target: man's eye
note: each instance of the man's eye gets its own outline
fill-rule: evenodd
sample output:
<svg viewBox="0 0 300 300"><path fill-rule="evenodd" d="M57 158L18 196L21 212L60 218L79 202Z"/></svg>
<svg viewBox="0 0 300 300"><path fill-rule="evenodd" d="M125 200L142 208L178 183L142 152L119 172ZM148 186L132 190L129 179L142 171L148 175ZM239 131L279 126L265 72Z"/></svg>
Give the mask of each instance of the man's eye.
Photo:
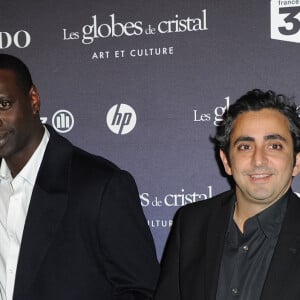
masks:
<svg viewBox="0 0 300 300"><path fill-rule="evenodd" d="M242 144L238 146L238 150L242 151L246 151L251 149L251 146L246 144Z"/></svg>
<svg viewBox="0 0 300 300"><path fill-rule="evenodd" d="M275 144L271 144L267 147L269 147L269 149L274 150L281 150L283 148L281 144L273 143Z"/></svg>
<svg viewBox="0 0 300 300"><path fill-rule="evenodd" d="M12 102L7 100L1 100L0 103L0 110L5 110L9 109L12 105Z"/></svg>

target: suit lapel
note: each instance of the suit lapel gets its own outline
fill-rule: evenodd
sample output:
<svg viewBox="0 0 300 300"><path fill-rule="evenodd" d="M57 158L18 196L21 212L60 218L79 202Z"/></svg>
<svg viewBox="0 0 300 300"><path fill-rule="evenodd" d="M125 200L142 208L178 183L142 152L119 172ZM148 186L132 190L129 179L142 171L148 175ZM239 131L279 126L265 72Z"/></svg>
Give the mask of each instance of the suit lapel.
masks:
<svg viewBox="0 0 300 300"><path fill-rule="evenodd" d="M69 177L68 177L72 147L66 140L60 137L49 127L50 137L33 191L25 224L23 234L18 263L15 284L14 295L14 299L22 299L22 296L34 281L42 261L45 256L66 209L67 201L67 193Z"/></svg>
<svg viewBox="0 0 300 300"><path fill-rule="evenodd" d="M229 220L231 214L231 210L234 204L234 193L232 190L229 194L228 192L224 198L220 202L220 206L215 210L213 215L210 221L208 229L207 247L206 254L207 252L206 266L206 270L205 283L206 299L215 299L216 293L219 274L220 265L222 257L224 242Z"/></svg>
<svg viewBox="0 0 300 300"><path fill-rule="evenodd" d="M292 276L293 278L293 271L300 267L296 262L300 257L300 220L299 216L300 208L300 199L291 193L289 200L286 214L282 226L276 247L271 261L270 266L264 286L261 299L283 299L285 298L283 294L286 289L284 289Z"/></svg>

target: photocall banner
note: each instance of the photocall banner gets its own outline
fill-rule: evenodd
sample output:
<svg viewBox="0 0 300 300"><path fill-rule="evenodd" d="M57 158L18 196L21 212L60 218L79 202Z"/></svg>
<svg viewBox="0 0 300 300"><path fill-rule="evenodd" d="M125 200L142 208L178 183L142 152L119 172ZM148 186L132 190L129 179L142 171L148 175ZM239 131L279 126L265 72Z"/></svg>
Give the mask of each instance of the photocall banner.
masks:
<svg viewBox="0 0 300 300"><path fill-rule="evenodd" d="M46 1L17 1L0 3L0 51L18 56L29 66L35 83L39 90L42 101L41 117L43 122L51 125L60 133L78 146L92 153L106 157L133 174L139 189L141 203L155 240L158 256L161 256L172 222L174 214L180 207L189 203L206 200L229 188L229 183L217 161L210 138L222 120L222 115L228 106L247 91L256 88L271 90L295 97L295 101L300 104L299 78L300 24L300 0L283 1L239 0L217 1L212 0L106 1L65 1ZM293 187L295 192L300 192L300 181L295 177Z"/></svg>

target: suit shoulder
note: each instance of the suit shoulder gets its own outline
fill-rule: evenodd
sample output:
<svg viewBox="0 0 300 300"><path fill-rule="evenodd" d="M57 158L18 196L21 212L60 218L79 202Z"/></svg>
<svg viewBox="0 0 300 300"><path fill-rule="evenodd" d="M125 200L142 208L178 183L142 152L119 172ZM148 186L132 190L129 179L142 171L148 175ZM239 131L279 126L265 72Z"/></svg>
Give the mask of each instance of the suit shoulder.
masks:
<svg viewBox="0 0 300 300"><path fill-rule="evenodd" d="M193 218L194 215L197 215L202 214L200 215L210 214L215 209L220 206L225 202L230 201L230 198L231 200L234 193L233 189L219 194L211 198L193 203L188 204L179 209L176 215L181 215L182 218Z"/></svg>
<svg viewBox="0 0 300 300"><path fill-rule="evenodd" d="M73 154L72 161L75 165L76 164L85 169L86 167L88 170L97 169L101 168L100 169L113 172L121 169L115 164L109 160L103 157L89 153L84 150L77 147L73 146Z"/></svg>
<svg viewBox="0 0 300 300"><path fill-rule="evenodd" d="M130 187L137 189L135 181L132 175L127 171L121 169L112 162L100 156L95 155L87 152L79 148L74 147L71 161L70 178L73 187L77 185L81 185L81 189L85 189L99 186L107 186L108 184L112 184L117 186L124 185L129 188Z"/></svg>
<svg viewBox="0 0 300 300"><path fill-rule="evenodd" d="M95 155L88 152L72 144L69 140L64 137L59 135L51 126L47 125L46 126L50 134L50 139L48 144L47 149L50 154L55 153L56 156L58 152L59 153L63 153L65 158L71 158L72 164L78 167L83 170L88 168L92 169L101 167L100 168L104 170L119 170L119 168L112 162L100 156ZM59 152L57 151L59 148Z"/></svg>

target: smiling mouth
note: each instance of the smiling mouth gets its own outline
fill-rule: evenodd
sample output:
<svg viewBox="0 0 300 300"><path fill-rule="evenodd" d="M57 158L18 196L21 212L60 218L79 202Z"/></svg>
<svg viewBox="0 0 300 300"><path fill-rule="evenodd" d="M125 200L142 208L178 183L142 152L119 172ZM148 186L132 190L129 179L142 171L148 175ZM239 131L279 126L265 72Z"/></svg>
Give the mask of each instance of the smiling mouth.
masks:
<svg viewBox="0 0 300 300"><path fill-rule="evenodd" d="M270 174L257 174L255 175L250 175L250 177L256 179L265 178L270 176Z"/></svg>
<svg viewBox="0 0 300 300"><path fill-rule="evenodd" d="M251 181L256 182L264 182L268 181L268 179L273 175L271 174L250 174L249 176L251 180Z"/></svg>

